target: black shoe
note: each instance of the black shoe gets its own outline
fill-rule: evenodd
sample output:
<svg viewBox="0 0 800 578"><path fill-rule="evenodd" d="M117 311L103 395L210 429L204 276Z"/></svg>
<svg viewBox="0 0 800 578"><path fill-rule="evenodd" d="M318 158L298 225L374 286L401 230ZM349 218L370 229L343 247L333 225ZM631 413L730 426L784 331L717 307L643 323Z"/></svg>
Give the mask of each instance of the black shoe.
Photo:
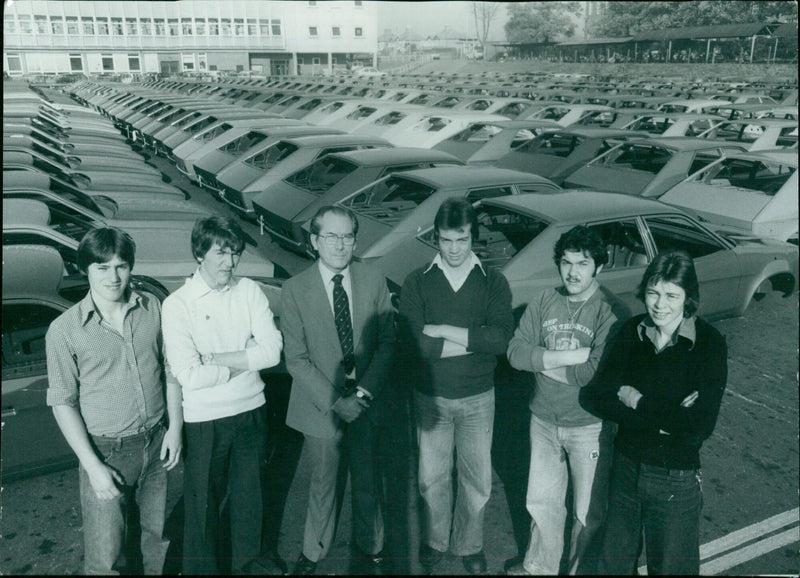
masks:
<svg viewBox="0 0 800 578"><path fill-rule="evenodd" d="M292 575L313 575L316 569L317 563L312 561L307 558L301 553L292 571Z"/></svg>
<svg viewBox="0 0 800 578"><path fill-rule="evenodd" d="M440 563L444 556L444 552L439 551L424 543L421 543L419 551L419 563L429 569Z"/></svg>
<svg viewBox="0 0 800 578"><path fill-rule="evenodd" d="M356 558L358 573L369 575L391 575L392 573L389 567L388 561L383 551L376 554L367 554L359 548L356 548Z"/></svg>
<svg viewBox="0 0 800 578"><path fill-rule="evenodd" d="M462 557L464 567L469 574L482 574L487 572L487 562L483 550L475 554L467 555Z"/></svg>

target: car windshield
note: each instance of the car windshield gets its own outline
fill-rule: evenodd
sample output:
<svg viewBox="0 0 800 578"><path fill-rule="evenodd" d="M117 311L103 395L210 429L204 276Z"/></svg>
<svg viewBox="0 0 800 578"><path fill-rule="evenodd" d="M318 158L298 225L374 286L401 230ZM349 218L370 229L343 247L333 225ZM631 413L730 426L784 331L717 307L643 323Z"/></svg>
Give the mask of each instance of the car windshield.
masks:
<svg viewBox="0 0 800 578"><path fill-rule="evenodd" d="M184 129L184 132L188 131L189 133L193 135L198 133L217 121L217 118L213 116L209 116L201 120L195 122Z"/></svg>
<svg viewBox="0 0 800 578"><path fill-rule="evenodd" d="M357 169L356 164L334 157L324 157L290 176L286 180L286 182L306 191L320 195L338 183L349 174Z"/></svg>
<svg viewBox="0 0 800 578"><path fill-rule="evenodd" d="M548 223L540 219L534 218L509 209L488 205L482 207L479 203L476 208L479 227L479 237L477 242L473 244L473 250L484 265L491 268L501 268L548 227ZM432 229L418 237L422 241L435 249L438 249L434 236L434 230Z"/></svg>
<svg viewBox="0 0 800 578"><path fill-rule="evenodd" d="M252 166L263 171L267 171L296 151L299 148L295 145L281 141L270 146L263 151L245 160L245 164Z"/></svg>
<svg viewBox="0 0 800 578"><path fill-rule="evenodd" d="M232 125L224 123L214 128L206 131L196 135L193 139L199 142L207 143L213 140L225 132L231 129Z"/></svg>
<svg viewBox="0 0 800 578"><path fill-rule="evenodd" d="M400 177L390 177L367 188L358 194L346 200L343 204L357 213L383 222L390 225L394 225L416 208L420 204L434 193L436 189L426 184Z"/></svg>
<svg viewBox="0 0 800 578"><path fill-rule="evenodd" d="M733 158L726 158L717 164L710 167L693 179L697 182L702 182L710 185L729 186L745 189L773 197L796 171L795 167L774 162Z"/></svg>
<svg viewBox="0 0 800 578"><path fill-rule="evenodd" d="M502 128L492 125L478 124L476 123L471 125L448 139L446 140L456 142L487 142L502 131Z"/></svg>
<svg viewBox="0 0 800 578"><path fill-rule="evenodd" d="M670 151L662 147L631 143L626 143L611 151L606 155L591 162L595 166L603 166L609 168L634 170L656 174L662 170L673 155Z"/></svg>
<svg viewBox="0 0 800 578"><path fill-rule="evenodd" d="M181 120L175 123L174 126L179 128L187 125L198 117L201 116L201 112L194 112L181 119Z"/></svg>
<svg viewBox="0 0 800 578"><path fill-rule="evenodd" d="M568 134L556 133L545 133L524 145L517 148L516 151L532 154L539 154L558 157L568 157L584 140L583 138Z"/></svg>
<svg viewBox="0 0 800 578"><path fill-rule="evenodd" d="M260 132L255 132L251 131L221 147L218 150L234 156L239 156L252 147L266 139L266 135Z"/></svg>

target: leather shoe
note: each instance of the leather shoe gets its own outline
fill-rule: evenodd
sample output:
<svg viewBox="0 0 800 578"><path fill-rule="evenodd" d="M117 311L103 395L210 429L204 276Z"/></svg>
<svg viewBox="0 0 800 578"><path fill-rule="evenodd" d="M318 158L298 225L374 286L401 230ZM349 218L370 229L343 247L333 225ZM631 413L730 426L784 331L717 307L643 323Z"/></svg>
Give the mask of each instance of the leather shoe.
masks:
<svg viewBox="0 0 800 578"><path fill-rule="evenodd" d="M506 575L531 575L531 573L527 571L522 563L518 563L510 567L505 571Z"/></svg>
<svg viewBox="0 0 800 578"><path fill-rule="evenodd" d="M313 562L307 558L301 553L293 569L292 574L295 575L311 575L315 572L317 564L316 562Z"/></svg>
<svg viewBox="0 0 800 578"><path fill-rule="evenodd" d="M388 567L388 561L383 551L376 554L367 554L359 548L356 548L359 573L369 575L390 575L391 573Z"/></svg>
<svg viewBox="0 0 800 578"><path fill-rule="evenodd" d="M483 551L474 554L463 556L462 560L464 567L469 574L482 574L487 572L487 562Z"/></svg>
<svg viewBox="0 0 800 578"><path fill-rule="evenodd" d="M424 543L421 543L419 551L419 563L427 568L431 568L438 564L444 558L444 552L439 551Z"/></svg>

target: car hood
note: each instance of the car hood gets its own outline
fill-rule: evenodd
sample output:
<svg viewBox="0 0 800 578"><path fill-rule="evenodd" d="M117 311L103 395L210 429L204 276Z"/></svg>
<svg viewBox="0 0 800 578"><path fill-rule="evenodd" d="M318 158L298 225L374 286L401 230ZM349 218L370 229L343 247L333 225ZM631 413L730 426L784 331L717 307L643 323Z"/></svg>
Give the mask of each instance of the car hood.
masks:
<svg viewBox="0 0 800 578"><path fill-rule="evenodd" d="M279 181L254 197L253 204L258 205L268 213L273 214L287 220L292 220L322 197L308 192L283 181Z"/></svg>

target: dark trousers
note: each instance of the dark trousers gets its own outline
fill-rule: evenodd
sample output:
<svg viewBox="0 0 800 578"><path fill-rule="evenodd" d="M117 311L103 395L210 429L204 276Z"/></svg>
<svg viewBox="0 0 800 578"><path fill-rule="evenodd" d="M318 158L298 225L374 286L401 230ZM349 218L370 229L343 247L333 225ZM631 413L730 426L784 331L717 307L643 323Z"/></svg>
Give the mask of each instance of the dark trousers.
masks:
<svg viewBox="0 0 800 578"><path fill-rule="evenodd" d="M230 573L240 572L246 564L259 555L262 523L262 498L260 472L264 457L266 429L263 406L245 413L210 421L185 424L187 441L184 483L185 525L184 535L183 574L220 574L229 571L221 559L221 545L227 529L220 528L221 511L226 498L230 513L230 538L231 548Z"/></svg>
<svg viewBox="0 0 800 578"><path fill-rule="evenodd" d="M617 451L612 466L608 512L604 538L602 558L599 565L599 573L608 575L637 574L636 566L642 545L642 530L644 530L648 575L699 575L699 521L702 502L700 475L698 470L672 470L634 462Z"/></svg>

